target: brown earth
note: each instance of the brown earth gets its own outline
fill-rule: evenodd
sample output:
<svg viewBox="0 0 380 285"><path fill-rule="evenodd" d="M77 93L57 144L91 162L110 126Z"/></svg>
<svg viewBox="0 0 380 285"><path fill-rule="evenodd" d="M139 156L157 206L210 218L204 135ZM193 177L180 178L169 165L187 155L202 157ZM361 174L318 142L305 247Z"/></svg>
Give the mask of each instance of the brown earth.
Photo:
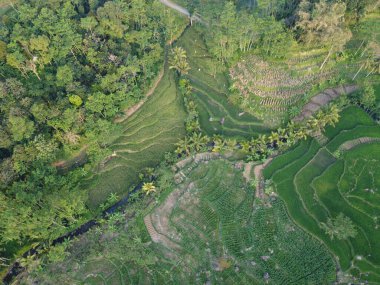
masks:
<svg viewBox="0 0 380 285"><path fill-rule="evenodd" d="M346 151L351 149L361 144L371 143L376 142L380 142L380 138L368 137L363 137L356 139L348 141L347 141L340 146L339 149L341 151Z"/></svg>
<svg viewBox="0 0 380 285"><path fill-rule="evenodd" d="M299 114L293 121L302 121L310 117L315 113L321 108L326 105L333 100L344 94L349 94L356 91L360 88L355 85L348 85L346 86L342 86L334 88L330 88L325 90L319 94L313 97L303 108L300 115Z"/></svg>
<svg viewBox="0 0 380 285"><path fill-rule="evenodd" d="M272 157L268 159L263 164L257 165L254 168L254 173L257 184L255 196L256 198L263 199L265 195L264 190L264 182L262 172L265 167L274 159Z"/></svg>
<svg viewBox="0 0 380 285"><path fill-rule="evenodd" d="M124 114L121 116L116 117L114 120L115 123L119 123L123 122L141 108L146 101L154 92L158 85L161 81L163 77L165 69L163 67L158 75L157 79L156 80L153 85L145 95L143 99L139 102L133 106L124 110Z"/></svg>
<svg viewBox="0 0 380 285"><path fill-rule="evenodd" d="M52 163L52 166L56 167L59 173L66 173L71 170L77 167L84 165L87 161L87 155L86 151L89 145L85 145L80 149L79 153L72 157L66 160L62 160L58 161Z"/></svg>

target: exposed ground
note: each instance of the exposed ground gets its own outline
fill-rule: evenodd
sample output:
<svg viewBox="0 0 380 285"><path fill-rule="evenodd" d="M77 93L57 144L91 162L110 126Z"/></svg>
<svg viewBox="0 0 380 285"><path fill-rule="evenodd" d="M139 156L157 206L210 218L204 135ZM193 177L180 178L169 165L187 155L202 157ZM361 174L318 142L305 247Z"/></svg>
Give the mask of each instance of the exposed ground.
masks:
<svg viewBox="0 0 380 285"><path fill-rule="evenodd" d="M152 95L153 95L158 85L161 81L164 75L165 70L164 66L159 73L151 88L149 90L145 95L143 99L139 102L133 106L124 110L124 114L121 116L116 117L114 121L116 123L121 123L123 122L141 108L148 98Z"/></svg>
<svg viewBox="0 0 380 285"><path fill-rule="evenodd" d="M256 165L254 168L254 172L255 178L257 182L256 190L255 194L256 198L263 199L265 194L264 191L265 191L264 186L264 180L263 173L262 173L265 168L273 159L274 158L269 158L262 164Z"/></svg>
<svg viewBox="0 0 380 285"><path fill-rule="evenodd" d="M305 141L292 150L274 159L272 163L264 170L265 179L272 179L275 184L277 193L285 202L290 215L298 225L324 242L332 253L338 258L342 271L352 274L351 282L356 283L367 281L371 284L380 284L380 249L377 244L380 239L380 196L378 192L380 188L380 129L365 112L356 107L349 107L343 111L341 119L335 128L328 127L325 134L329 141L322 147L314 140ZM325 223L329 217L336 217L341 212L352 220L358 232L357 237L346 240L333 240L320 228L320 223Z"/></svg>
<svg viewBox="0 0 380 285"><path fill-rule="evenodd" d="M314 114L320 109L325 106L330 102L336 99L340 96L345 94L347 95L352 93L358 90L358 86L354 85L348 85L335 88L331 88L327 89L315 96L311 98L311 100L303 107L301 112L298 116L294 118L294 121L302 121L310 117Z"/></svg>
<svg viewBox="0 0 380 285"><path fill-rule="evenodd" d="M60 160L53 163L52 165L57 168L57 170L61 173L65 173L71 170L76 167L78 167L84 165L87 161L87 155L86 153L88 146L86 145L81 148L77 154L68 159L64 160Z"/></svg>
<svg viewBox="0 0 380 285"><path fill-rule="evenodd" d="M175 190L169 194L163 202L144 218L145 224L153 242L156 243L162 257L169 258L185 267L188 272L194 276L202 276L202 272L209 272L200 283L247 284L262 284L268 281L273 284L299 282L296 284L305 284L309 282L320 283L333 277L333 263L325 249L315 240L299 231L288 219L281 202L273 200L271 207L265 207L254 201L253 190L245 177L251 169L248 164L245 169L238 163L232 163L216 157L203 160L189 159L176 168L177 173L186 173L184 179L178 183Z"/></svg>

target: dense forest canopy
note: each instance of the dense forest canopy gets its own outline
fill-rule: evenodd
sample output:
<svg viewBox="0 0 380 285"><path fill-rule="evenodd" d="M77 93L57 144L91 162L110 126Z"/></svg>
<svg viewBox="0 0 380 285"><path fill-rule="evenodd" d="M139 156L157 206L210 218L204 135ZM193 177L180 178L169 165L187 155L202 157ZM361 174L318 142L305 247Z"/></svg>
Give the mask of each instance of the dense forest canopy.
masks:
<svg viewBox="0 0 380 285"><path fill-rule="evenodd" d="M64 232L66 227L76 223L87 211L85 206L86 192L78 184L79 179L87 174L82 170L73 171L65 176L59 176L51 165L63 151L70 153L87 144L92 162L108 153L104 140L115 127L112 123L114 116L143 96L147 86L159 69L163 61L164 46L178 31L176 16L157 1L144 1L140 0L122 1L79 0L71 1L45 1L31 0L12 7L1 19L0 34L0 181L0 214L1 244L13 241L38 240L56 236L58 232Z"/></svg>

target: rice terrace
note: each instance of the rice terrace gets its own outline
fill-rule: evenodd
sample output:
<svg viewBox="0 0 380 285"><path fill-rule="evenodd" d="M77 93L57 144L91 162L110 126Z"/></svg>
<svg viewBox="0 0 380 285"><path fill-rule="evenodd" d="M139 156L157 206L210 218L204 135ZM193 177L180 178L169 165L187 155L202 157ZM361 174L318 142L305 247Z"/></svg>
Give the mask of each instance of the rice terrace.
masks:
<svg viewBox="0 0 380 285"><path fill-rule="evenodd" d="M3 284L158 284L281 284L308 285L331 284L380 284L380 3L376 0L219 0L90 0L22 1L0 0L0 276Z"/></svg>

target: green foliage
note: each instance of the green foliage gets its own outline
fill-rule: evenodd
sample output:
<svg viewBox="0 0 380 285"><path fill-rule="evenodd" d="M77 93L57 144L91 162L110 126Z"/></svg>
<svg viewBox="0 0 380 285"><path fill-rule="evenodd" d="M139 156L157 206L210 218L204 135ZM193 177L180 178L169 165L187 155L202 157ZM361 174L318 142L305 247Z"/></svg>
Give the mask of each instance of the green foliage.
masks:
<svg viewBox="0 0 380 285"><path fill-rule="evenodd" d="M300 227L321 239L338 258L342 270L351 273L351 266L353 262L360 274L366 273L365 277L361 277L363 282L370 279L375 283L380 281L376 273L380 260L380 252L373 249L379 237L377 230L379 226L377 219L371 219L379 213L375 206L379 198L374 189L378 189L378 179L374 179L379 174L379 165L378 156L380 148L376 141L371 142L371 138L380 138L380 129L363 110L356 107L349 107L342 112L342 117L334 129L328 128L326 135L328 139L325 147L319 145L315 140L304 142L289 152L274 159L264 172L265 179L273 179L277 194L285 201L290 215ZM339 161L334 156L344 143L346 149L343 153L339 151ZM357 256L361 258L364 262L356 262ZM340 242L331 239L336 237ZM358 137L363 139L357 142Z"/></svg>
<svg viewBox="0 0 380 285"><path fill-rule="evenodd" d="M374 89L372 85L367 82L365 83L364 89L361 94L360 102L365 108L370 109L374 107L376 102L375 90Z"/></svg>
<svg viewBox="0 0 380 285"><path fill-rule="evenodd" d="M190 67L187 61L187 57L186 52L183 48L179 47L174 47L171 51L171 53L169 61L169 69L174 69L180 74L187 74L190 69Z"/></svg>
<svg viewBox="0 0 380 285"><path fill-rule="evenodd" d="M27 244L31 241L41 241L53 238L78 224L88 212L85 205L88 199L86 186L77 184L89 170L112 151L107 148L121 127L113 124L114 116L139 100L147 89L162 63L164 55L164 45L183 29L183 20L159 3L145 0L119 1L77 0L70 1L12 1L13 8L7 11L7 15L1 16L0 31L0 161L1 196L6 202L0 214L0 230L1 256L5 247L13 242ZM86 144L90 165L80 172L62 176L51 165L59 166L63 162L53 160L68 158ZM97 202L104 203L109 191ZM7 250L6 254L9 258L14 253Z"/></svg>
<svg viewBox="0 0 380 285"><path fill-rule="evenodd" d="M69 244L68 242L63 242L65 243L58 244L49 248L48 251L47 255L47 259L49 263L57 263L62 261L69 256L68 248Z"/></svg>
<svg viewBox="0 0 380 285"><path fill-rule="evenodd" d="M339 239L355 238L356 234L357 236L357 231L351 219L347 217L342 213L340 213L337 217L333 219L329 218L326 223L321 223L322 228L330 237L332 239L336 238Z"/></svg>
<svg viewBox="0 0 380 285"><path fill-rule="evenodd" d="M264 273L269 273L270 279L274 284L284 283L321 284L331 282L335 276L333 259L324 246L293 224L281 200L272 200L269 208L254 200L250 186L244 182L241 171L235 168L231 162L219 160L195 165L187 172L187 179L172 190L166 191L161 200L156 203L149 203L149 199L142 199L126 207L126 216L136 216L125 221L125 216L109 230L109 222L102 228L107 230L90 231L70 246L65 260L46 264L44 269L24 277L21 281L73 283L76 279L86 283L100 281L100 274L104 283L122 283L125 279L134 284L145 283L169 283L177 284L213 282L220 284L265 284ZM150 217L159 237L165 236L165 242L152 242L143 220L145 216ZM175 194L177 198L171 204L166 202L166 196ZM170 178L173 182L173 172ZM149 216L146 209L150 209ZM208 273L203 272L207 268Z"/></svg>
<svg viewBox="0 0 380 285"><path fill-rule="evenodd" d="M7 44L3 41L0 40L0 59L1 61L5 60L7 54L6 49Z"/></svg>
<svg viewBox="0 0 380 285"><path fill-rule="evenodd" d="M277 21L273 18L267 18L263 19L259 19L256 24L260 32L259 33L260 41L257 46L257 48L261 54L265 57L270 58L283 58L287 56L290 50L295 44L292 33L286 30L282 23Z"/></svg>
<svg viewBox="0 0 380 285"><path fill-rule="evenodd" d="M81 106L83 102L80 96L76 95L70 95L69 98L70 103L74 105L75 107L79 107Z"/></svg>
<svg viewBox="0 0 380 285"><path fill-rule="evenodd" d="M25 139L27 139L31 138L35 130L34 124L33 121L29 120L28 118L11 115L9 118L9 130L11 133L14 141L19 142Z"/></svg>
<svg viewBox="0 0 380 285"><path fill-rule="evenodd" d="M295 26L299 39L307 45L318 46L323 46L329 48L329 52L325 60L321 66L321 70L329 58L334 52L339 52L343 50L345 45L350 39L352 37L352 33L345 23L345 19L346 5L341 2L327 2L326 0L322 0L315 4L308 0L303 0L300 4L300 8L298 14L298 20Z"/></svg>

